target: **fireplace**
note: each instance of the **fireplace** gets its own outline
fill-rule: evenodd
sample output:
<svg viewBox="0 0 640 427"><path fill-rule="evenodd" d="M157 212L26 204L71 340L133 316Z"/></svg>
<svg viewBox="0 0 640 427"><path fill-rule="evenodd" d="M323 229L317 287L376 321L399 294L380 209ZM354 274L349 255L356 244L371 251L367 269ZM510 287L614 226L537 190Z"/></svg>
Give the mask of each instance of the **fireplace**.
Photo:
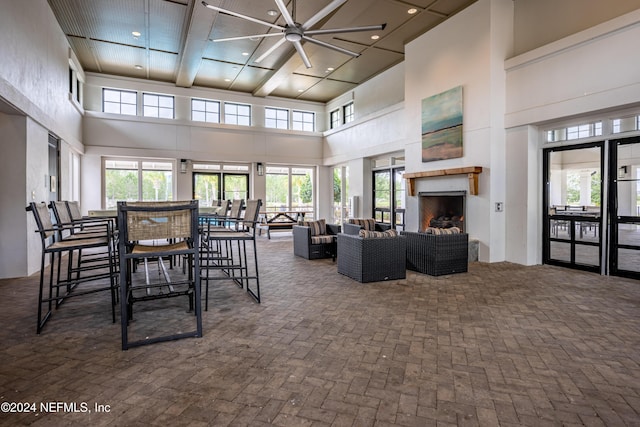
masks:
<svg viewBox="0 0 640 427"><path fill-rule="evenodd" d="M456 191L454 192L419 192L419 230L423 230L429 227L447 228L452 227L459 227L464 233L465 201L466 191Z"/></svg>

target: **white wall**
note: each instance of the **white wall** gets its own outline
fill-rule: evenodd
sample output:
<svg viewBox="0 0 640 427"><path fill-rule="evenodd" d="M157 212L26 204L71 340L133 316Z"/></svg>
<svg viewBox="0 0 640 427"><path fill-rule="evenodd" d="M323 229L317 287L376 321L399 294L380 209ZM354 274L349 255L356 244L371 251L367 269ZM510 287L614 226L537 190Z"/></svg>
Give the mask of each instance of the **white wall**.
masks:
<svg viewBox="0 0 640 427"><path fill-rule="evenodd" d="M101 158L124 156L170 159L178 163L181 158L197 161L252 163L252 173L256 163L294 165L321 165L323 161L322 133L268 129L263 126L265 106L311 111L316 114L317 126L324 127L325 117L324 104L275 98L256 98L247 94L200 88L181 88L165 83L87 73L85 91L85 118L83 122L85 150L82 177L82 207L83 211L102 208L101 189ZM103 87L172 95L175 100L175 119L160 119L102 113L102 91ZM191 121L191 101L193 97L249 104L252 108L252 123L251 127L197 122ZM186 174L177 173L177 199L188 199L192 197L191 186L191 167ZM253 177L251 197L264 197L266 181L261 177Z"/></svg>
<svg viewBox="0 0 640 427"><path fill-rule="evenodd" d="M470 166L482 166L483 170L479 177L479 195L467 194L465 224L470 237L480 240L479 257L481 261L502 261L505 256L505 215L494 211L494 202L504 202L504 187L506 178L504 144L505 140L503 121L504 111L504 76L503 63L511 51L513 2L506 0L481 0L410 43L406 47L405 115L407 119L408 141L406 148L406 172L416 172ZM463 86L463 135L464 153L462 158L422 163L421 150L421 101L425 98L448 90L458 86ZM416 191L468 191L468 179L466 175L451 177L420 179L416 181ZM418 230L418 199L417 195L407 197L407 208L406 222L408 230Z"/></svg>
<svg viewBox="0 0 640 427"><path fill-rule="evenodd" d="M546 122L601 113L605 118L608 111L640 105L640 63L632 53L640 37L640 9L557 41L506 61L506 105L505 126L508 130L506 148L511 170L508 176L507 184L508 204L516 208L507 212L507 260L527 265L541 263L541 214L542 150L540 126Z"/></svg>
<svg viewBox="0 0 640 427"><path fill-rule="evenodd" d="M48 172L47 149L48 132L56 133L67 144L77 150L82 151L81 110L69 100L69 46L46 0L33 0L28 2L4 1L0 4L0 28L2 32L2 42L0 46L0 97L29 118L20 122L24 128L11 134L10 140L3 137L3 161L11 166L0 169L0 181L15 183L20 192L10 191L2 196L2 211L8 206L22 206L21 213L25 227L13 227L3 234L3 240L17 242L15 249L2 254L11 270L0 269L0 277L31 274L39 269L40 243L35 234L32 214L24 211L27 202L47 200L48 195L44 187L45 176ZM15 168L20 168L24 175L15 174ZM4 144L13 144L10 148ZM21 242L29 242L25 246Z"/></svg>

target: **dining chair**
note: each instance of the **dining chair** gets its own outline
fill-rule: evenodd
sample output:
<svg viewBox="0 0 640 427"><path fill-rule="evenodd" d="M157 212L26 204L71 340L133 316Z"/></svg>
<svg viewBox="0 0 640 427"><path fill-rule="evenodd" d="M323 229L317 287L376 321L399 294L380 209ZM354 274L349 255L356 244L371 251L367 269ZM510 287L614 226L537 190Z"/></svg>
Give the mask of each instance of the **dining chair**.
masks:
<svg viewBox="0 0 640 427"><path fill-rule="evenodd" d="M259 223L259 213L262 203L261 199L247 200L243 218L235 219L227 218L227 228L207 228L202 237L208 242L209 247L216 247L219 252L215 256L211 254L201 258L202 267L204 271L202 279L205 283L205 310L208 310L209 281L218 280L233 280L240 288L244 288L260 304L260 290L258 260L256 242L256 230ZM250 265L247 248L248 241L252 252L253 263ZM218 271L222 274L212 276L212 271ZM251 289L251 282L255 282L255 289Z"/></svg>
<svg viewBox="0 0 640 427"><path fill-rule="evenodd" d="M159 342L202 336L202 328L198 231L198 200L189 201L155 202L118 202L119 253L120 261L120 290L122 349ZM195 313L195 328L190 331L179 330L174 332L130 340L128 327L133 315L134 303L177 297L186 296L189 302L189 311ZM176 272L171 276L164 266L162 258L186 255L187 273L175 280ZM151 282L148 272L148 261L157 261L159 280ZM145 262L144 274L134 273L131 268L134 262ZM162 322L160 316L157 321Z"/></svg>
<svg viewBox="0 0 640 427"><path fill-rule="evenodd" d="M39 285L37 323L36 333L39 334L51 315L54 301L56 309L68 298L106 291L111 292L111 303L112 319L115 324L115 314L117 279L115 274L116 268L116 261L114 253L111 224L107 223L95 227L93 233L85 235L74 235L70 233L74 226L62 223L53 224L48 206L43 202L39 203L31 202L26 210L32 212L36 225L36 231L40 236L42 247ZM73 260L73 251L103 251L107 254L105 258L100 257L88 263L78 263L74 267ZM49 260L49 273L48 296L44 289L47 256ZM68 258L65 279L61 273L62 259L66 254ZM46 308L46 312L43 316L43 304ZM82 290L78 287L82 283Z"/></svg>

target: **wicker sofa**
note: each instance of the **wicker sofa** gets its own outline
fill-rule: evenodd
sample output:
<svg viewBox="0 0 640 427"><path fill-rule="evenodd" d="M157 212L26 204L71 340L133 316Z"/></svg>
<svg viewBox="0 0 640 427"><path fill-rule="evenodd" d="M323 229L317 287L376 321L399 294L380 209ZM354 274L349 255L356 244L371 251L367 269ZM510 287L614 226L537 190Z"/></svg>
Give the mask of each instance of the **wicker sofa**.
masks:
<svg viewBox="0 0 640 427"><path fill-rule="evenodd" d="M391 229L391 225L377 222L372 218L350 218L345 222L343 224L342 229L345 234L354 235L358 235L360 230L379 231L386 231Z"/></svg>
<svg viewBox="0 0 640 427"><path fill-rule="evenodd" d="M324 220L309 222L303 222L298 225L292 226L294 255L302 257L310 260L331 257L335 257L336 253L335 244L336 246L336 236L341 230L340 225L334 224L325 224L324 230L322 230L322 225L318 223L324 222Z"/></svg>
<svg viewBox="0 0 640 427"><path fill-rule="evenodd" d="M430 234L419 232L414 232L404 231L400 234L406 238L407 244L407 260L406 265L408 269L433 276L466 272L468 271L468 234L464 233L454 234Z"/></svg>
<svg viewBox="0 0 640 427"><path fill-rule="evenodd" d="M365 238L355 235L340 233L337 238L337 268L338 272L362 283L387 280L402 279L406 278L406 238L401 236L389 237Z"/></svg>

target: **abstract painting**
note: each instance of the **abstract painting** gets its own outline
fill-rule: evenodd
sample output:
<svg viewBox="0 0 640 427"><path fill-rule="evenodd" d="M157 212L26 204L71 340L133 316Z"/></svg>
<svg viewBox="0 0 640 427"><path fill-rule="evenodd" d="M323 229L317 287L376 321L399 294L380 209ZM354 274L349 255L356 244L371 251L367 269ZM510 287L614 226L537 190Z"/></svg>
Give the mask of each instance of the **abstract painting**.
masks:
<svg viewBox="0 0 640 427"><path fill-rule="evenodd" d="M422 100L422 161L424 162L463 157L463 124L462 85L442 93L431 96Z"/></svg>

